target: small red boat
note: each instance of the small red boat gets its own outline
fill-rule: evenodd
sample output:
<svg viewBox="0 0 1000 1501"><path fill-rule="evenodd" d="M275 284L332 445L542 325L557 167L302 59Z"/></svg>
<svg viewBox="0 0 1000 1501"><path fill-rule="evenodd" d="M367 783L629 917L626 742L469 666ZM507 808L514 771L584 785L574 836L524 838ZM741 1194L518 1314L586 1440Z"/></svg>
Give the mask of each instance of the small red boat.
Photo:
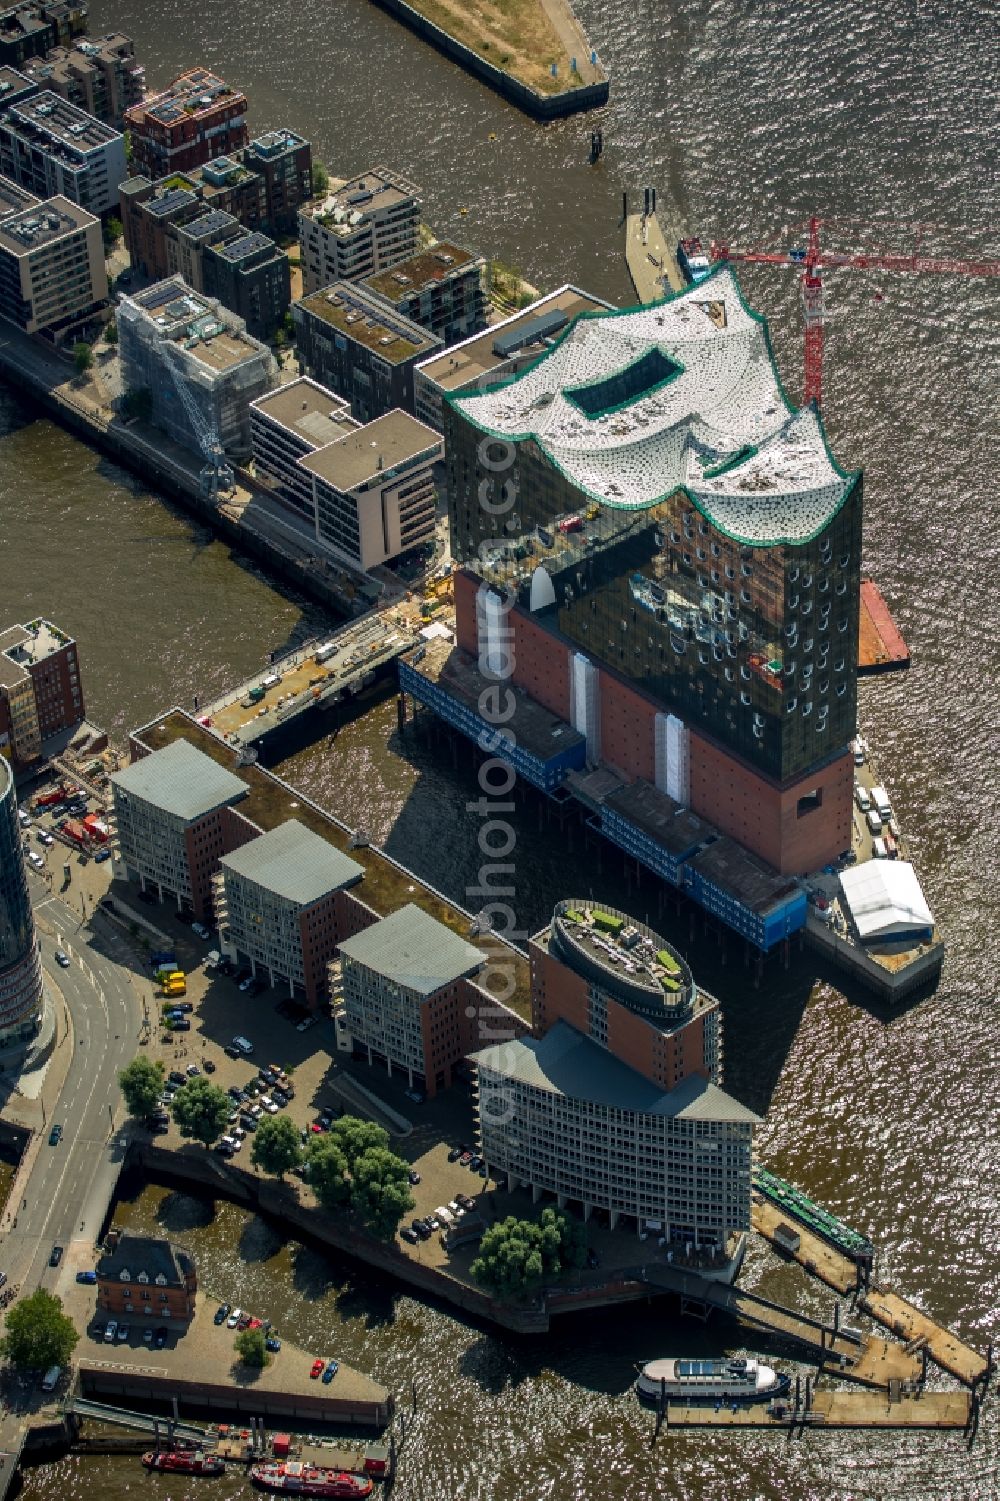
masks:
<svg viewBox="0 0 1000 1501"><path fill-rule="evenodd" d="M254 1484L265 1490L296 1496L339 1499L344 1498L348 1501L360 1501L372 1493L373 1481L365 1476L332 1469L321 1468L298 1461L287 1461L253 1466L249 1473Z"/></svg>
<svg viewBox="0 0 1000 1501"><path fill-rule="evenodd" d="M145 1467L151 1470L194 1475L214 1476L222 1474L225 1468L223 1461L213 1455L193 1450L189 1451L148 1451L142 1455L142 1462Z"/></svg>

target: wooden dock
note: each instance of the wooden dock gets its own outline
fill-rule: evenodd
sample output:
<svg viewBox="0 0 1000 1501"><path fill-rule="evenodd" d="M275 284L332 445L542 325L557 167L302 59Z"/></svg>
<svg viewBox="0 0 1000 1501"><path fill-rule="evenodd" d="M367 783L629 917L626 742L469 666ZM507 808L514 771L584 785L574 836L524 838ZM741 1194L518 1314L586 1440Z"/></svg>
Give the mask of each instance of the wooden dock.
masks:
<svg viewBox="0 0 1000 1501"><path fill-rule="evenodd" d="M988 1359L963 1342L952 1332L939 1325L908 1301L889 1290L873 1287L859 1299L858 1307L908 1343L906 1347L919 1351L925 1346L929 1357L938 1365L971 1388L986 1377L989 1370Z"/></svg>
<svg viewBox="0 0 1000 1501"><path fill-rule="evenodd" d="M675 250L665 237L655 214L629 213L626 218L626 263L637 295L642 303L651 303L660 300L671 293L685 290L686 284L677 261Z"/></svg>
<svg viewBox="0 0 1000 1501"><path fill-rule="evenodd" d="M789 1223L788 1213L773 1202L760 1196L755 1196L752 1205L752 1222L754 1230L834 1290L842 1294L852 1293L857 1287L858 1275L856 1263L796 1220L792 1226L800 1241L798 1250L792 1251L776 1242L773 1234L779 1225Z"/></svg>
<svg viewBox="0 0 1000 1501"><path fill-rule="evenodd" d="M902 1396L895 1400L880 1392L818 1390L813 1392L808 1411L796 1410L794 1400L781 1404L716 1408L706 1405L668 1405L660 1435L671 1428L712 1427L716 1428L831 1429L911 1429L964 1430L970 1421L972 1399L969 1392L924 1392L916 1396Z"/></svg>

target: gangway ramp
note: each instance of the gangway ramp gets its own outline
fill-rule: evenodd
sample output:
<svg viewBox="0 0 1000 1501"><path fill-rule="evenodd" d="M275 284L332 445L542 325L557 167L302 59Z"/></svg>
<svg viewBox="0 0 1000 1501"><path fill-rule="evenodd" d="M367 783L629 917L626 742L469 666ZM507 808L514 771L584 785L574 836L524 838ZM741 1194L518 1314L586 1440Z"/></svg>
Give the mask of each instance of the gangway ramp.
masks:
<svg viewBox="0 0 1000 1501"><path fill-rule="evenodd" d="M110 1424L153 1435L158 1427L162 1435L169 1430L173 1439L179 1439L201 1445L206 1442L205 1428L171 1420L163 1416L156 1417L80 1396L68 1396L61 1405L61 1410L79 1417Z"/></svg>

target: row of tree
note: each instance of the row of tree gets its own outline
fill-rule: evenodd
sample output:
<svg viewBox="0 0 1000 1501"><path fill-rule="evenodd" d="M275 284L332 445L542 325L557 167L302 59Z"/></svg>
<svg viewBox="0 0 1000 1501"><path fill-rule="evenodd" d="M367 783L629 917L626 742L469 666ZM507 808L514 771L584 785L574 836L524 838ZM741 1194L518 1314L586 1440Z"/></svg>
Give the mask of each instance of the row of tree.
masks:
<svg viewBox="0 0 1000 1501"><path fill-rule="evenodd" d="M409 1190L409 1164L390 1150L388 1133L376 1124L347 1115L336 1121L328 1132L314 1136L304 1148L297 1127L289 1117L280 1115L261 1118L253 1138L251 1160L259 1169L282 1180L287 1172L302 1165L316 1198L324 1209L350 1210L357 1215L369 1232L383 1239L390 1239L414 1202ZM197 1076L179 1088L173 1098L170 1110L182 1136L210 1147L225 1133L233 1105L231 1098L204 1076ZM162 1063L139 1055L118 1077L130 1115L143 1119L157 1109L163 1088L165 1071Z"/></svg>

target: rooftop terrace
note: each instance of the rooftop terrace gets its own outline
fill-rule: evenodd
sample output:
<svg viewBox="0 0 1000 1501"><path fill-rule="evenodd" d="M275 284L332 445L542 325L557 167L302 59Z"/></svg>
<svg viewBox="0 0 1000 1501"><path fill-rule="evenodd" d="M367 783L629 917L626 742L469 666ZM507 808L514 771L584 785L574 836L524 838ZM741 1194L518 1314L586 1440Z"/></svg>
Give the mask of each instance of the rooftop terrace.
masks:
<svg viewBox="0 0 1000 1501"><path fill-rule="evenodd" d="M440 340L416 323L387 308L382 301L361 288L340 282L306 297L293 306L331 326L348 338L375 352L390 365L429 353L440 346Z"/></svg>
<svg viewBox="0 0 1000 1501"><path fill-rule="evenodd" d="M146 118L170 127L185 118L196 118L210 113L225 103L245 102L245 96L225 83L221 78L204 69L193 69L179 76L165 90L126 111L129 124L143 124Z"/></svg>
<svg viewBox="0 0 1000 1501"><path fill-rule="evenodd" d="M72 638L47 620L39 618L14 629L24 633L19 642L0 642L0 648L14 661L25 664L37 664L60 651L66 646L72 644Z"/></svg>
<svg viewBox="0 0 1000 1501"><path fill-rule="evenodd" d="M443 896L424 885L411 872L396 864L381 850L371 847L351 848L352 833L331 815L324 812L260 765L237 766L231 749L180 709L174 709L134 733L135 740L153 750L184 739L240 778L250 790L239 811L266 831L294 818L364 866L365 878L355 894L382 917L411 902L490 956L502 947L497 939L482 935L470 936L471 916ZM525 955L505 947L503 972L495 975L488 966L477 978L477 984L527 1019L530 1015L530 973ZM515 988L510 997L506 994L508 977L512 975Z"/></svg>
<svg viewBox="0 0 1000 1501"><path fill-rule="evenodd" d="M294 150L307 143L305 138L285 128L271 131L250 140L249 147L256 155L269 160Z"/></svg>
<svg viewBox="0 0 1000 1501"><path fill-rule="evenodd" d="M606 988L632 1010L654 1023L669 1027L689 1017L697 994L691 970L677 950L651 928L618 910L594 905L591 901L569 899L557 903L549 931L538 940L572 969Z"/></svg>
<svg viewBox="0 0 1000 1501"><path fill-rule="evenodd" d="M121 140L120 133L53 92L46 91L12 104L8 118L10 127L32 138L44 140L63 148L71 148L71 154L78 155L100 148L115 140Z"/></svg>
<svg viewBox="0 0 1000 1501"><path fill-rule="evenodd" d="M483 264L482 258L475 253L449 242L440 242L435 245L366 278L364 285L393 303L428 285L440 282L476 262Z"/></svg>

